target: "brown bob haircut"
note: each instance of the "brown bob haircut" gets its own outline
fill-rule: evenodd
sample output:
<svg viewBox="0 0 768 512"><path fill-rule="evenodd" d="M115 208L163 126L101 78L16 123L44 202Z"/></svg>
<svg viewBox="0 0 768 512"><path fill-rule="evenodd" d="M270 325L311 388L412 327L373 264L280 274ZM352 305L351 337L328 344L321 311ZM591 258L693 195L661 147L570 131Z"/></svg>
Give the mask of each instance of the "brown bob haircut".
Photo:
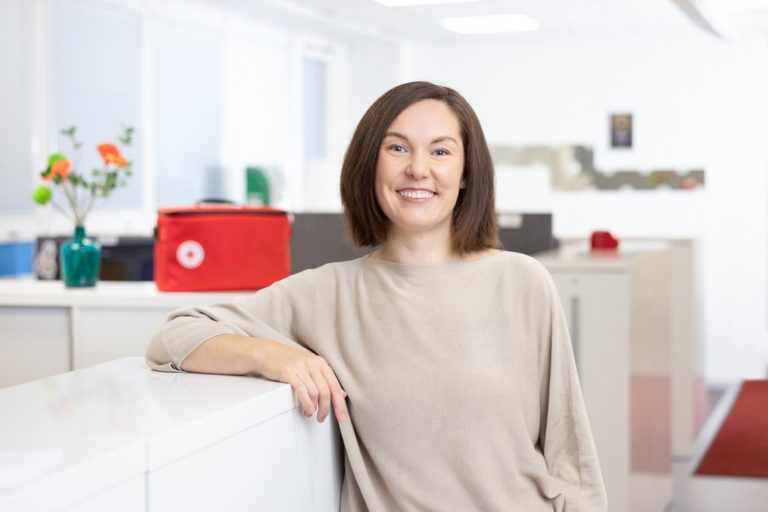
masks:
<svg viewBox="0 0 768 512"><path fill-rule="evenodd" d="M423 100L437 100L447 105L456 116L459 122L464 150L464 165L463 176L466 186L460 190L452 217L452 246L454 253L461 255L489 248L499 248L497 220L495 215L494 172L490 153L479 120L469 103L457 92L450 88L422 81L406 83L395 87L384 94L371 105L358 124L344 158L341 174L341 196L347 222L348 233L354 244L359 247L380 245L386 240L389 222L376 200L375 191L375 176L380 147L387 130L396 117L410 105Z"/></svg>

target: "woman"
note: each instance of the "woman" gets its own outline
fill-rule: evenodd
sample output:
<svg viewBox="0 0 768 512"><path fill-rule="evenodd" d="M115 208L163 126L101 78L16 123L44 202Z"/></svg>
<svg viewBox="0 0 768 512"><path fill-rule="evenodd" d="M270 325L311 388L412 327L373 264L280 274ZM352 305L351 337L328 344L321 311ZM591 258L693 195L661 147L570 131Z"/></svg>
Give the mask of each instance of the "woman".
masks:
<svg viewBox="0 0 768 512"><path fill-rule="evenodd" d="M467 102L454 90L421 81L397 86L378 99L362 117L342 164L341 193L352 238L357 245L379 247L366 257L303 272L229 304L176 311L152 341L146 358L158 370L258 375L291 384L306 415L324 421L333 405L345 446L345 475L342 497L342 511L450 510L515 511L603 511L606 506L602 479L580 391L571 347L558 297L546 269L528 256L498 250L491 158L477 117Z"/></svg>

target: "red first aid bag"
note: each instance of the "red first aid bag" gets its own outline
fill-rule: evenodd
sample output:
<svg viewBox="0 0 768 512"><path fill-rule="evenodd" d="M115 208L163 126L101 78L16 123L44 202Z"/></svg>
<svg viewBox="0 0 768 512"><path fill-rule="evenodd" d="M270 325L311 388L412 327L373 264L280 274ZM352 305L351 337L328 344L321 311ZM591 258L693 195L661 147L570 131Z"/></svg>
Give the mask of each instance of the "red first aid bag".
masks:
<svg viewBox="0 0 768 512"><path fill-rule="evenodd" d="M265 207L254 207L219 204L200 204L188 207L159 208L154 251L154 278L159 291L176 291L251 290L263 288L289 275L290 271L289 248L290 226L287 212Z"/></svg>

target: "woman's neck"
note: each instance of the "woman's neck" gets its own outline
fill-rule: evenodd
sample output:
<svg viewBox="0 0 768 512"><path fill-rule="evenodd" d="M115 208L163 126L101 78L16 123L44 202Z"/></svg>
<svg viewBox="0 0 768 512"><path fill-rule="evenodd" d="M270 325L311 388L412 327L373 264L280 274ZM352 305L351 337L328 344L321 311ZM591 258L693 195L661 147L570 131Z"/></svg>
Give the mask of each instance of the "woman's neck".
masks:
<svg viewBox="0 0 768 512"><path fill-rule="evenodd" d="M373 256L398 263L417 264L424 264L445 263L456 259L452 247L450 224L446 224L438 229L432 229L423 231L409 230L403 230L396 226L390 225L388 230L387 237L380 250Z"/></svg>
<svg viewBox="0 0 768 512"><path fill-rule="evenodd" d="M431 245L425 242L419 241L404 242L391 240L387 240L380 250L373 254L374 257L399 263L415 264L444 263L458 259L453 254L449 247L445 247L438 245Z"/></svg>
<svg viewBox="0 0 768 512"><path fill-rule="evenodd" d="M420 248L394 243L389 239L380 249L370 256L382 260L391 261L397 263L420 264L434 264L449 263L455 261L464 261L477 259L497 253L499 249L486 249L466 254L460 255L456 254L452 251L445 252L436 248Z"/></svg>
<svg viewBox="0 0 768 512"><path fill-rule="evenodd" d="M435 233L429 234L408 234L407 236L390 233L380 250L371 255L376 258L399 263L412 264L438 264L475 258L496 251L492 249L465 255L458 255L453 250L450 236L439 235Z"/></svg>

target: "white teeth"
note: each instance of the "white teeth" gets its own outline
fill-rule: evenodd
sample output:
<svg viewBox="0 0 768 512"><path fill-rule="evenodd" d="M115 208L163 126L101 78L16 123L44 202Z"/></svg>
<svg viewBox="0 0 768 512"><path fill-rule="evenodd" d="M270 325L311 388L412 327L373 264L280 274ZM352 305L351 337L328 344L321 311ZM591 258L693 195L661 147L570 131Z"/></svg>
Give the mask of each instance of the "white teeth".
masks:
<svg viewBox="0 0 768 512"><path fill-rule="evenodd" d="M433 197L436 193L429 191L419 191L403 190L397 192L404 197L414 199L425 199Z"/></svg>

